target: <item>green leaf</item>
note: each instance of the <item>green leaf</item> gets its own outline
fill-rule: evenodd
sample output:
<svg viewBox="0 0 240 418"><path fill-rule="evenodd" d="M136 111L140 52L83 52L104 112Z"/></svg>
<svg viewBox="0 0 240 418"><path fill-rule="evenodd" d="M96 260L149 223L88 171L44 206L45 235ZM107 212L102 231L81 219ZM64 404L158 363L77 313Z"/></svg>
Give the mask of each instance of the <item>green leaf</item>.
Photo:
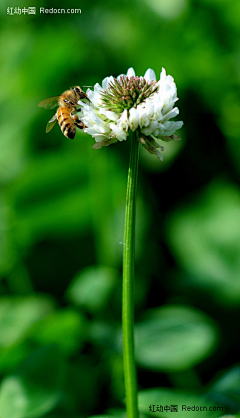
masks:
<svg viewBox="0 0 240 418"><path fill-rule="evenodd" d="M103 266L91 266L81 271L75 278L74 278L67 291L67 295L70 301L78 305L87 307L91 311L96 311L100 309L105 306L116 283L117 279L117 273L114 269Z"/></svg>
<svg viewBox="0 0 240 418"><path fill-rule="evenodd" d="M35 418L40 417L53 409L59 400L60 394L61 368L61 359L57 350L53 347L44 347L46 348L34 352L23 364L19 372L14 375L5 378L2 382L0 394L0 414L1 418Z"/></svg>
<svg viewBox="0 0 240 418"><path fill-rule="evenodd" d="M12 267L16 262L18 258L18 255L14 243L12 239L11 230L11 210L7 201L3 197L1 194L0 203L0 229L1 233L0 244L0 276L4 275L9 271L11 271Z"/></svg>
<svg viewBox="0 0 240 418"><path fill-rule="evenodd" d="M231 415L227 414L229 415L222 415L218 417L220 418L240 418L240 414L236 415Z"/></svg>
<svg viewBox="0 0 240 418"><path fill-rule="evenodd" d="M4 297L0 299L0 346L5 347L14 344L25 337L31 326L51 312L53 308L51 300L46 297L38 295L39 296L21 297L11 297L13 298Z"/></svg>
<svg viewBox="0 0 240 418"><path fill-rule="evenodd" d="M190 283L212 294L212 297L223 303L234 303L239 304L240 298L240 259L239 255L240 241L240 231L239 227L240 221L240 194L239 189L230 184L217 182L214 182L194 201L186 207L178 210L170 216L166 225L168 242L178 263L188 274L188 279Z"/></svg>
<svg viewBox="0 0 240 418"><path fill-rule="evenodd" d="M152 388L154 389L149 389L139 392L139 410L150 416L157 417L171 418L175 415L178 418L194 417L199 418L212 418L219 417L219 414L222 413L222 406L218 407L214 402L211 402L204 397L189 393L162 388ZM170 411L174 406L177 407L177 412ZM149 410L151 406L152 411Z"/></svg>
<svg viewBox="0 0 240 418"><path fill-rule="evenodd" d="M19 372L14 375L5 378L2 382L0 394L0 414L1 418L37 418L42 416L50 411L55 407L59 400L60 394L61 370L61 359L58 352L54 347L44 347L46 348L34 352L23 364Z"/></svg>
<svg viewBox="0 0 240 418"><path fill-rule="evenodd" d="M69 309L63 309L55 312L38 323L31 334L31 338L38 342L41 345L45 345L56 344L60 350L64 353L68 354L73 353L80 348L84 340L86 324L85 318L79 313Z"/></svg>
<svg viewBox="0 0 240 418"><path fill-rule="evenodd" d="M218 333L214 324L211 319L201 312L189 307L173 305L174 306L165 306L161 308L150 311L148 315L144 321L136 325L136 360L144 367L156 370L173 371L178 371L190 368L207 358L216 346L217 338Z"/></svg>
<svg viewBox="0 0 240 418"><path fill-rule="evenodd" d="M8 193L8 198L15 210L15 230L21 245L29 245L33 241L47 234L56 234L60 231L69 235L69 231L75 232L85 230L89 225L91 214L89 210L89 187L87 179L86 161L86 157L77 154L79 153L58 152L58 153L42 156L33 160L26 169L9 188Z"/></svg>
<svg viewBox="0 0 240 418"><path fill-rule="evenodd" d="M221 403L222 402L228 406L229 410L235 411L240 409L240 365L236 365L228 370L223 372L222 374L213 385L211 389L211 397L217 401Z"/></svg>

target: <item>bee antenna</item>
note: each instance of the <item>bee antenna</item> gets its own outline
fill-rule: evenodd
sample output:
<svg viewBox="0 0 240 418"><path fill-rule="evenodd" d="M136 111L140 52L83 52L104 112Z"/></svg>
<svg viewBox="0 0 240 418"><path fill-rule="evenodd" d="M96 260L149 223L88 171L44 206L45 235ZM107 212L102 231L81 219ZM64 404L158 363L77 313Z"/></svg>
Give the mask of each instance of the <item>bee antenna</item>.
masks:
<svg viewBox="0 0 240 418"><path fill-rule="evenodd" d="M93 87L91 86L83 86L81 87L88 88Z"/></svg>

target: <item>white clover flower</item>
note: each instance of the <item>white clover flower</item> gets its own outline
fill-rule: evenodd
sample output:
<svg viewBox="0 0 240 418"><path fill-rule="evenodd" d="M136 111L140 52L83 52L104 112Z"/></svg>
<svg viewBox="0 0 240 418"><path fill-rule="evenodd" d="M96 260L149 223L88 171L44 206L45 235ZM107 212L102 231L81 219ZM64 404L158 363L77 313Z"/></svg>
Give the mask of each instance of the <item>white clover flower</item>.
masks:
<svg viewBox="0 0 240 418"><path fill-rule="evenodd" d="M141 144L151 153L157 155L158 158L162 160L162 156L161 152L165 149L161 146L160 141L168 141L181 139L173 133L182 127L183 121L169 121L179 114L179 110L175 105L177 99L177 90L176 85L172 76L166 74L164 67L157 82L155 73L152 69L148 69L143 77L135 76L134 68L130 68L126 75L120 75L116 78L111 76L105 78L102 82L102 88L98 83L94 86L94 90L87 89L87 93L89 100L89 105L80 101L81 109L80 118L86 126L85 131L95 139L96 143L92 148L100 148L115 142L126 140L130 131L134 132L137 131L137 136Z"/></svg>

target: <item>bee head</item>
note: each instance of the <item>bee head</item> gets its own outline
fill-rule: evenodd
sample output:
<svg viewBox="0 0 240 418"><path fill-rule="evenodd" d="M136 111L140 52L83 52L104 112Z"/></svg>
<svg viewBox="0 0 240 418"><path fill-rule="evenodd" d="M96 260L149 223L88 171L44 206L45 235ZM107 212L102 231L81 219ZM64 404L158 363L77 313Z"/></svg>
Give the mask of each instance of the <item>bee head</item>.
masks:
<svg viewBox="0 0 240 418"><path fill-rule="evenodd" d="M73 88L72 86L72 90L77 94L80 99L88 99L88 97L86 93L78 86L74 86Z"/></svg>
<svg viewBox="0 0 240 418"><path fill-rule="evenodd" d="M79 86L75 86L72 88L76 93L80 94L82 91L82 90Z"/></svg>

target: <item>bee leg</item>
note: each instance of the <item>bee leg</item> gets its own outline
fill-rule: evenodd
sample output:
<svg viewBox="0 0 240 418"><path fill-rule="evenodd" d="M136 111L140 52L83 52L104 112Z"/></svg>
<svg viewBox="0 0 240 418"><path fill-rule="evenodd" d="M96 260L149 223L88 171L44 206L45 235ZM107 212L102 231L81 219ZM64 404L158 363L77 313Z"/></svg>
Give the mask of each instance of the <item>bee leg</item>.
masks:
<svg viewBox="0 0 240 418"><path fill-rule="evenodd" d="M74 123L79 121L78 115L75 113L74 114L72 110L70 113L70 115L74 121Z"/></svg>
<svg viewBox="0 0 240 418"><path fill-rule="evenodd" d="M75 126L79 128L80 129L88 128L87 127L83 122L79 120L80 121L74 122Z"/></svg>
<svg viewBox="0 0 240 418"><path fill-rule="evenodd" d="M74 120L74 122L75 126L79 128L79 129L83 129L87 127L86 126L81 120L80 121L77 115L73 115L71 112L71 116Z"/></svg>

